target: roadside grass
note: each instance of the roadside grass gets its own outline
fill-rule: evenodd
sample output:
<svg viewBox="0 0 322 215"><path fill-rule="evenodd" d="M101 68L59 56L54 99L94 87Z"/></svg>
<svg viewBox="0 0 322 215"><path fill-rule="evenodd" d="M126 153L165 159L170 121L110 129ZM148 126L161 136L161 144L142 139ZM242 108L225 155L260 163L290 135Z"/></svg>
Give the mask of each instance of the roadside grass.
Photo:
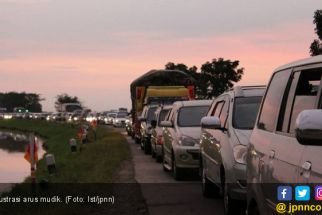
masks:
<svg viewBox="0 0 322 215"><path fill-rule="evenodd" d="M37 135L44 138L47 152L55 155L57 174L50 176L43 158L38 162L36 174L38 183L34 186L30 183L30 177L25 180L26 183L17 184L10 192L0 194L0 214L23 215L77 215L100 214L148 215L148 210L139 185L136 183L130 184L118 183L117 171L121 165L122 161L131 159L129 147L124 136L118 132L103 126L98 126L96 133L96 142L95 140L93 130L89 130L89 143L82 145L78 144L78 149L76 153L71 152L68 139L76 137L78 127L70 124L66 124L42 121L15 120L5 121L0 121L0 129L6 129L33 132ZM97 199L109 199L113 196L113 203L109 202L98 203ZM19 202L14 202L1 198L8 198L15 199L19 198ZM66 200L69 196L73 197L68 201Z"/></svg>
<svg viewBox="0 0 322 215"><path fill-rule="evenodd" d="M23 120L0 120L0 128L5 129L33 132L45 139L46 152L54 155L56 163L57 173L51 177L49 174L44 159L42 159L38 162L36 174L37 181L41 181L43 180L56 183L108 183L113 182L113 176L120 165L122 161L130 158L130 152L126 144L126 139L119 133L103 126L98 126L96 133L98 134L95 142L94 138L93 131L89 129L89 136L90 142L82 145L78 142L78 152L72 153L70 149L69 142L70 138L76 138L77 130L78 126L67 124L43 121ZM26 183L30 180L27 178Z"/></svg>

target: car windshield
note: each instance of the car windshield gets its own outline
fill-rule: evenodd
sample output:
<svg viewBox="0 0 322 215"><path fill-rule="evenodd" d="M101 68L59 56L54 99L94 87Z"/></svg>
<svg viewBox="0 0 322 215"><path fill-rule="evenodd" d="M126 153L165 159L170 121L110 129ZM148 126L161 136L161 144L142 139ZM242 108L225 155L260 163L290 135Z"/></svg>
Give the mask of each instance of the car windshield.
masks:
<svg viewBox="0 0 322 215"><path fill-rule="evenodd" d="M146 119L147 123L149 123L153 120L155 120L155 112L157 108L158 107L150 107L147 114L147 118Z"/></svg>
<svg viewBox="0 0 322 215"><path fill-rule="evenodd" d="M81 106L77 105L66 105L66 112L72 112L76 110L81 110L82 109Z"/></svg>
<svg viewBox="0 0 322 215"><path fill-rule="evenodd" d="M209 108L209 106L192 106L190 107L182 107L179 112L178 119L178 125L181 127L196 127L200 126L200 122L202 117L205 116Z"/></svg>
<svg viewBox="0 0 322 215"><path fill-rule="evenodd" d="M117 116L117 118L125 118L127 115L127 113L118 113Z"/></svg>
<svg viewBox="0 0 322 215"><path fill-rule="evenodd" d="M166 116L170 110L168 109L162 109L160 112L158 122L159 127L162 120L163 121L164 121Z"/></svg>
<svg viewBox="0 0 322 215"><path fill-rule="evenodd" d="M109 114L108 117L115 118L116 116L115 112L114 114Z"/></svg>
<svg viewBox="0 0 322 215"><path fill-rule="evenodd" d="M257 96L259 97L245 97L235 98L235 101L233 113L233 127L237 129L253 129L257 115L258 110L261 102L262 96Z"/></svg>

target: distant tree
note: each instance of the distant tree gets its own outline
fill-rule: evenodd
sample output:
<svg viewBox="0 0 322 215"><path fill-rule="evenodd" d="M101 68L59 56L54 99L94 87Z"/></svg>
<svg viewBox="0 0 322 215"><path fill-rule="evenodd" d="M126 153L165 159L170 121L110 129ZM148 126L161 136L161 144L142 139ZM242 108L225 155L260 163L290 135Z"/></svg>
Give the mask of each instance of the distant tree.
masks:
<svg viewBox="0 0 322 215"><path fill-rule="evenodd" d="M213 59L211 62L207 62L201 66L201 76L206 83L203 89L203 95L208 94L215 97L219 95L230 88L234 86L234 82L240 81L244 72L244 68L238 68L239 64L239 61L224 60L222 57L217 59ZM209 88L211 92L208 92Z"/></svg>
<svg viewBox="0 0 322 215"><path fill-rule="evenodd" d="M58 111L59 108L58 108L61 104L68 103L81 103L78 98L79 97L73 96L71 96L65 93L58 95L56 97L55 105L55 109Z"/></svg>
<svg viewBox="0 0 322 215"><path fill-rule="evenodd" d="M13 92L9 92L7 93L0 93L0 107L5 107L10 112L12 112L15 107L22 107L26 109L31 112L41 112L42 110L42 105L39 103L44 100L44 98L40 98L40 94L22 92L22 93Z"/></svg>
<svg viewBox="0 0 322 215"><path fill-rule="evenodd" d="M313 41L310 47L310 52L311 56L315 56L320 55L322 54L322 45L319 41L319 39L318 41L317 39Z"/></svg>
<svg viewBox="0 0 322 215"><path fill-rule="evenodd" d="M181 63L177 64L170 62L165 65L165 69L179 70L191 75L196 81L195 83L196 89L196 97L202 99L206 98L220 95L221 93L234 86L234 82L240 81L242 76L244 72L244 68L237 68L239 65L239 61L224 60L222 57L217 59L213 59L211 62L207 62L201 66L201 71L199 72L196 66L189 67ZM211 92L208 92L210 88Z"/></svg>
<svg viewBox="0 0 322 215"><path fill-rule="evenodd" d="M200 73L198 73L198 68L195 66L189 67L182 63L176 64L172 62L170 62L165 65L165 69L172 70L177 70L182 71L190 75L195 79L195 92L197 97L203 97L202 94L202 90L204 86L203 78L202 78Z"/></svg>
<svg viewBox="0 0 322 215"><path fill-rule="evenodd" d="M316 39L311 43L310 48L310 52L311 56L321 55L322 53L322 18L322 10L316 10L314 14L314 18L313 23L316 25L315 30L316 34L317 34L319 39Z"/></svg>

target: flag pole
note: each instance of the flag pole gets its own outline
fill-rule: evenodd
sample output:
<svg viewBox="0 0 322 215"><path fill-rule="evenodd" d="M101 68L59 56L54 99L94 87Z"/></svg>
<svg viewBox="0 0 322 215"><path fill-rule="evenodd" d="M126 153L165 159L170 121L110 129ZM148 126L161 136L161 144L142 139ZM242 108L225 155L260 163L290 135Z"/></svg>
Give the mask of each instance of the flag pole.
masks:
<svg viewBox="0 0 322 215"><path fill-rule="evenodd" d="M35 151L35 137L33 133L31 133L29 137L30 151L30 162L31 178L32 189L34 192L36 182L35 169L35 153L34 155Z"/></svg>

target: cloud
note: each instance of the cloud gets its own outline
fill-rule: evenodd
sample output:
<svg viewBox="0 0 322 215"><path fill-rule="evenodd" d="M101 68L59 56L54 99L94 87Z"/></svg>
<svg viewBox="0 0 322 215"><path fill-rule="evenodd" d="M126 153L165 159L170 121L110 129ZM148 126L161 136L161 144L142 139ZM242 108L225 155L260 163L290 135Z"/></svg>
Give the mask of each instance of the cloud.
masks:
<svg viewBox="0 0 322 215"><path fill-rule="evenodd" d="M47 3L53 0L0 0L0 4L2 3L17 4L34 4L43 3Z"/></svg>

